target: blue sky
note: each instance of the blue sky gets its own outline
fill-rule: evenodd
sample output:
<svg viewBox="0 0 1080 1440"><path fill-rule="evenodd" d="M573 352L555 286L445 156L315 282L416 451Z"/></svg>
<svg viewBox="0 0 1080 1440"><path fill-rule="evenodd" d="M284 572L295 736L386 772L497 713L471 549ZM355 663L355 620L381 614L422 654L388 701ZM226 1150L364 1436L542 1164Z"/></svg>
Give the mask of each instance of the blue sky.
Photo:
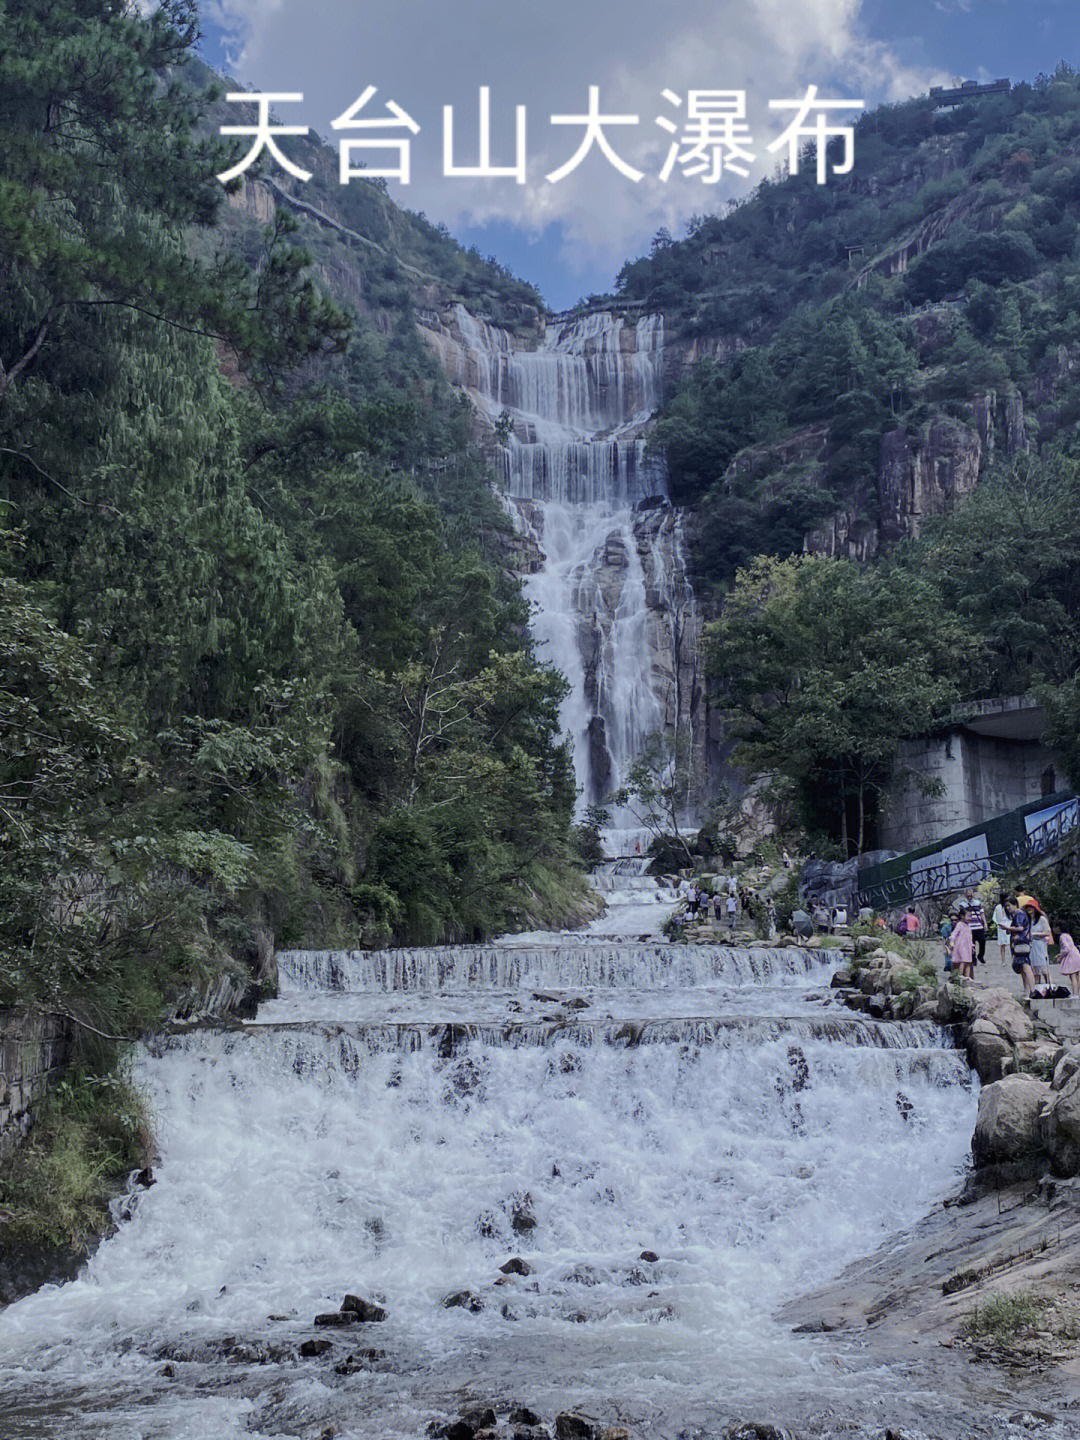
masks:
<svg viewBox="0 0 1080 1440"><path fill-rule="evenodd" d="M411 183L388 182L396 201L444 222L464 244L475 244L536 284L552 307L567 307L584 294L609 290L622 261L643 252L660 224L678 234L691 214L715 212L776 163L766 148L781 128L767 101L794 98L816 83L822 95L875 102L900 99L952 78L1031 78L1063 59L1080 60L1080 6L1076 0L723 0L621 0L618 10L605 0L544 0L544 4L482 0L455 7L429 0L204 0L205 55L213 63L223 63L250 88L304 93L304 104L278 110L282 118L331 135L330 123L372 83L379 90L366 114L382 114L386 100L400 105L421 128L413 140ZM658 115L675 113L661 97L665 88L683 97L693 88L743 90L756 158L747 180L729 174L716 184L686 177L678 167L664 184L658 178L671 138L655 125ZM527 106L528 180L450 177L442 174L442 107L453 104L462 144L476 135L479 86L490 86L495 164L512 160L514 106ZM595 152L571 174L554 185L544 179L576 149L582 130L550 124L552 115L584 112L590 84L599 86L602 112L637 115L639 124L608 130L616 151L644 177L635 184Z"/></svg>

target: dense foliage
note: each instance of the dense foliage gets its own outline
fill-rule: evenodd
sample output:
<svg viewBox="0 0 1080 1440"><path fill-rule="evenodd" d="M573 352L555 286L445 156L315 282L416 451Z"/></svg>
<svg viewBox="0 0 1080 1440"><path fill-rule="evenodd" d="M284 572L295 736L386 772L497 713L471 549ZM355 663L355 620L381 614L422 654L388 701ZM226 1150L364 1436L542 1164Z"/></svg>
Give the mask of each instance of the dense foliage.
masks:
<svg viewBox="0 0 1080 1440"><path fill-rule="evenodd" d="M739 574L719 621L710 629L711 668L726 707L740 759L750 772L785 779L797 799L804 822L811 831L838 832L846 854L849 840L861 852L881 788L890 779L903 735L923 731L956 700L976 642L944 607L940 591L924 571L908 574L889 568L865 569L848 562L813 556L780 561L761 556Z"/></svg>
<svg viewBox="0 0 1080 1440"><path fill-rule="evenodd" d="M1073 438L1080 413L1080 385L1073 360L1080 327L1080 76L1066 65L1004 93L937 110L924 97L874 111L859 121L854 172L818 187L811 172L765 182L726 215L694 220L684 240L659 235L650 255L626 265L619 276L619 296L664 309L668 333L694 341L703 358L668 394L654 442L666 452L673 498L696 508L692 561L700 592L721 595L739 567L759 552L779 557L824 545L865 558L895 538L884 466L904 445L933 464L935 422L982 448L982 465L1055 437ZM835 515L858 516L855 527L829 539Z"/></svg>
<svg viewBox="0 0 1080 1440"><path fill-rule="evenodd" d="M1080 588L1080 461L1051 452L1043 461L1023 459L987 478L966 502L870 568L845 559L805 556L781 561L760 557L738 572L710 636L710 667L744 762L753 773L768 773L790 782L807 827L861 848L881 789L893 774L900 737L925 733L956 704L993 695L1037 693L1048 710L1047 743L1063 758L1071 782L1080 784L1080 687Z"/></svg>
<svg viewBox="0 0 1080 1440"><path fill-rule="evenodd" d="M1077 575L1080 522L1077 464L1080 397L1080 74L1066 64L1032 83L942 108L923 97L867 114L858 124L855 171L818 187L811 172L769 180L723 216L696 218L681 241L660 233L649 255L623 266L619 296L665 310L666 332L704 356L670 388L652 443L666 455L673 499L691 508L691 561L698 593L717 615L710 660L717 703L726 709L748 770L784 781L808 829L848 850L872 840L875 800L894 767L897 736L924 732L957 701L1035 690L1046 701L1050 741L1080 784Z"/></svg>
<svg viewBox="0 0 1080 1440"><path fill-rule="evenodd" d="M581 898L571 827L574 772L557 733L563 680L531 657L520 588L501 560L507 529L470 436L469 415L418 340L400 258L369 246L385 273L386 304L328 287L329 263L316 266L284 207L263 222L221 202L218 148L200 138L200 115L217 101L203 70L185 63L195 32L191 7L175 0L139 19L119 0L36 0L0 13L0 494L5 532L0 594L0 1003L31 1002L73 1015L88 1042L151 1024L176 994L281 942L444 941L567 916ZM350 186L352 226L391 218L412 259L496 303L526 304L521 288L416 217L401 219L376 185ZM338 268L347 243L328 231Z"/></svg>

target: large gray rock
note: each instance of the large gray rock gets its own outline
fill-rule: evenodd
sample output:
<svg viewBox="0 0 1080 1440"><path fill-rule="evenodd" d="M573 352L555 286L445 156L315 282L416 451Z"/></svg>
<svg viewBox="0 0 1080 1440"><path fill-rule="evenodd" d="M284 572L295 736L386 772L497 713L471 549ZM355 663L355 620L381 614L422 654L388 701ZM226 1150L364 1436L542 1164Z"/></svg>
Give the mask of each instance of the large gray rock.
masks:
<svg viewBox="0 0 1080 1440"><path fill-rule="evenodd" d="M1013 1053L1012 1044L988 1021L976 1021L969 1030L967 1041L967 1055L969 1063L985 1086L1002 1079L1005 1073L1005 1063L1012 1060Z"/></svg>
<svg viewBox="0 0 1080 1440"><path fill-rule="evenodd" d="M1034 1157L1042 1147L1043 1134L1040 1125L1040 1116L1045 1102L1052 1092L1049 1083L1024 1075L1010 1075L985 1087L981 1093L972 1146L973 1157L977 1166L1030 1159Z"/></svg>
<svg viewBox="0 0 1080 1440"><path fill-rule="evenodd" d="M800 900L810 908L819 903L827 906L846 905L852 916L858 911L859 869L896 857L895 851L874 851L844 862L832 862L809 858L804 862L800 878Z"/></svg>
<svg viewBox="0 0 1080 1440"><path fill-rule="evenodd" d="M1043 1118L1042 1134L1056 1171L1062 1175L1070 1176L1080 1173L1080 1071L1069 1078L1062 1089L1054 1094Z"/></svg>
<svg viewBox="0 0 1080 1440"><path fill-rule="evenodd" d="M1080 1042L1067 1048L1055 1067L1051 1085L1055 1091L1061 1091L1080 1067Z"/></svg>
<svg viewBox="0 0 1080 1440"><path fill-rule="evenodd" d="M973 990L973 1015L976 1020L986 1020L993 1024L1005 1037L1014 1043L1031 1040L1035 1033L1034 1023L1031 1017L1006 989L994 987L981 991Z"/></svg>

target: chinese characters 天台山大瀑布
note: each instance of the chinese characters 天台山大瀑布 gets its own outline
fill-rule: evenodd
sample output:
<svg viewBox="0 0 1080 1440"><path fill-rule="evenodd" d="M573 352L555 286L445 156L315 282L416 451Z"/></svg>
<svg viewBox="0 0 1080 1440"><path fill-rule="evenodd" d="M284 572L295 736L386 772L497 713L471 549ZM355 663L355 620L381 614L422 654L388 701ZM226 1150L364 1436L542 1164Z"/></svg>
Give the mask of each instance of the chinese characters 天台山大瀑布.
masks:
<svg viewBox="0 0 1080 1440"><path fill-rule="evenodd" d="M678 167L685 179L716 185L728 173L745 179L758 158L748 120L745 90L689 90L680 124L668 114L656 117L656 125L672 137L657 179L668 183ZM412 141L422 128L396 101L385 101L382 114L367 110L378 89L369 84L355 101L330 124L336 132L350 132L339 140L339 182L345 186L352 178L384 178L410 184ZM820 98L815 84L799 99L769 101L770 110L794 113L784 132L765 147L771 155L786 151L789 173L797 174L807 151L813 154L818 185L851 172L854 162L854 115L865 107L862 100ZM247 154L216 177L225 184L244 174L264 152L293 177L305 183L312 175L288 157L278 143L278 138L309 134L309 126L279 123L270 116L273 103L302 103L303 92L230 92L227 102L256 106L254 124L220 126L220 134L252 137ZM527 178L527 107L515 106L512 164L492 162L490 88L479 87L478 163L466 164L455 158L454 106L443 106L443 175L447 178L509 178L524 186ZM550 115L551 126L578 126L584 133L571 157L544 176L547 184L559 184L596 150L605 162L635 184L645 175L616 151L607 129L639 126L639 114L601 114L599 86L589 86L587 113ZM681 112L684 98L667 88L662 99ZM829 156L829 141L841 141L842 159ZM372 152L383 162L374 168L359 157Z"/></svg>

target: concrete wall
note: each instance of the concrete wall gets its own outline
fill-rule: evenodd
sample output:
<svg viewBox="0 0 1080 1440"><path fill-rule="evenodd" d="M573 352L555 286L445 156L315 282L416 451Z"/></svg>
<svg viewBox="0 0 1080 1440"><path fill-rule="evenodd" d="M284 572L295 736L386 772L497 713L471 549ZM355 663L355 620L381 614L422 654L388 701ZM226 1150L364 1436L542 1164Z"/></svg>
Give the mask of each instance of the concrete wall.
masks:
<svg viewBox="0 0 1080 1440"><path fill-rule="evenodd" d="M59 1017L0 1009L0 1150L7 1148L21 1138L28 1126L30 1106L51 1080L58 1078L66 1067L70 1056L72 1039L70 1024Z"/></svg>
<svg viewBox="0 0 1080 1440"><path fill-rule="evenodd" d="M884 798L877 839L880 847L900 852L918 848L1037 799L1065 783L1061 766L1039 741L998 738L960 728L924 739L905 741L901 747L894 780ZM925 795L911 777L941 782L941 795ZM1051 767L1054 773L1052 784L1043 778Z"/></svg>

